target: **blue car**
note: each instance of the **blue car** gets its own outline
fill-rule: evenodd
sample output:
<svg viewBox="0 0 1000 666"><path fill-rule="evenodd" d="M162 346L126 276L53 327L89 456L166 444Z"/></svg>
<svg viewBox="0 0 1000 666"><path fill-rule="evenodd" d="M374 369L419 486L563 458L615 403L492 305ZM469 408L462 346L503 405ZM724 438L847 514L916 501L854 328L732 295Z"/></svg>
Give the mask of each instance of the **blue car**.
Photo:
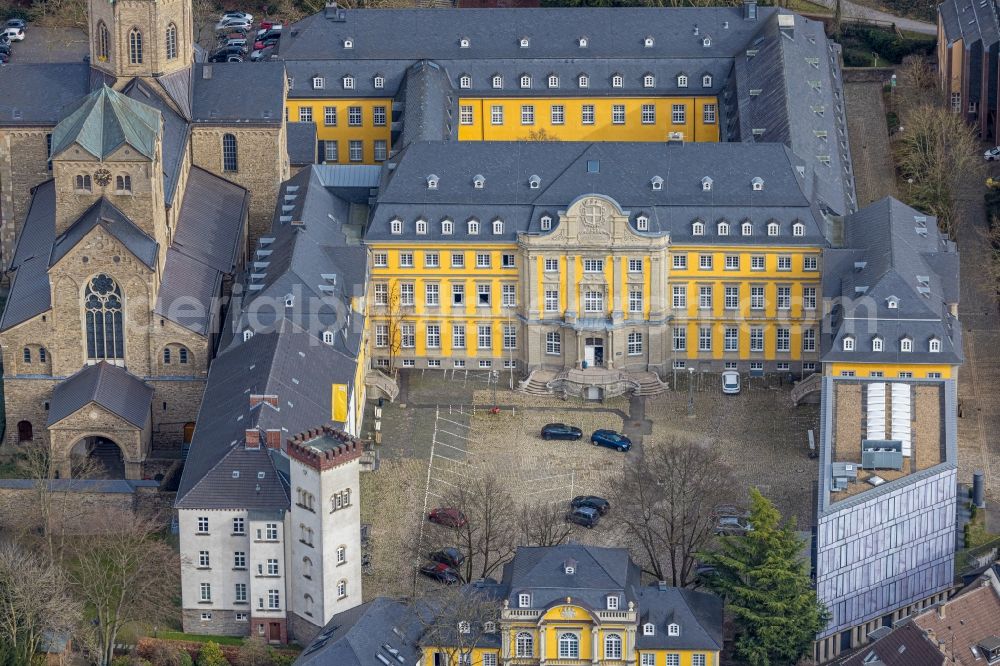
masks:
<svg viewBox="0 0 1000 666"><path fill-rule="evenodd" d="M590 442L596 446L602 446L624 452L628 451L632 448L632 443L630 439L624 435L611 430L600 429L593 432Z"/></svg>

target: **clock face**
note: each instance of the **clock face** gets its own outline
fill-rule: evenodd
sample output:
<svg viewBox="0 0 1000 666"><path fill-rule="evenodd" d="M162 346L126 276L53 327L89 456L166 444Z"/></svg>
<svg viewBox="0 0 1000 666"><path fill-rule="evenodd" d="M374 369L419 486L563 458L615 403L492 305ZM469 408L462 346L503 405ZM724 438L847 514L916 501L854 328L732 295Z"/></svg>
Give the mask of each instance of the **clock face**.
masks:
<svg viewBox="0 0 1000 666"><path fill-rule="evenodd" d="M111 180L111 173L107 169L101 168L96 171L94 175L94 179L97 184L103 187L108 185Z"/></svg>

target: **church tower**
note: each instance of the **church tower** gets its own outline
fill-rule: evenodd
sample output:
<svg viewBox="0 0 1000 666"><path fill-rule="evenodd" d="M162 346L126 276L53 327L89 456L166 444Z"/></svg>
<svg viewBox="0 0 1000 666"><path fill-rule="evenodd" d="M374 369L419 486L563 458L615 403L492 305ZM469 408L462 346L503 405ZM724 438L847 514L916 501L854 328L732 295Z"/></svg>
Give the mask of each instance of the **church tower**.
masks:
<svg viewBox="0 0 1000 666"><path fill-rule="evenodd" d="M135 77L158 77L171 74L189 67L193 62L193 21L191 0L89 0L90 42L90 59L92 66L118 79L120 84Z"/></svg>

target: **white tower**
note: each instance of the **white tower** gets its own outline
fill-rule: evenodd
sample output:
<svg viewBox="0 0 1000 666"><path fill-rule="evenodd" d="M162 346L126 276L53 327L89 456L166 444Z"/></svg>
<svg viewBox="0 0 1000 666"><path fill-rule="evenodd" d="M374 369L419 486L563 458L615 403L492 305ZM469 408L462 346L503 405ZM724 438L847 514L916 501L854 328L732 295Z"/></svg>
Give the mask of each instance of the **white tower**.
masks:
<svg viewBox="0 0 1000 666"><path fill-rule="evenodd" d="M288 441L287 450L290 462L291 509L289 530L291 547L289 597L289 632L299 640L308 640L335 615L362 603L359 473L363 443L340 430L325 426L302 434Z"/></svg>

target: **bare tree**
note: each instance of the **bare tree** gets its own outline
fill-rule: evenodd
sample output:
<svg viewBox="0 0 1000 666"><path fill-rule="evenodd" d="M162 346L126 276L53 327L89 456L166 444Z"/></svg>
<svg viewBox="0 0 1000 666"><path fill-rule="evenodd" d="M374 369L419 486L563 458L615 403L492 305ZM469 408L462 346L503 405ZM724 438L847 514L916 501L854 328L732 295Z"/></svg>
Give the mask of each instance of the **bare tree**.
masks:
<svg viewBox="0 0 1000 666"><path fill-rule="evenodd" d="M401 296L401 286L398 280L391 280L386 286L385 302L380 303L376 302L373 307L374 311L375 324L386 326L387 339L386 346L389 356L389 368L390 375L394 371L397 357L402 347L402 322L404 313Z"/></svg>
<svg viewBox="0 0 1000 666"><path fill-rule="evenodd" d="M61 569L43 557L11 541L0 542L0 663L25 664L34 663L34 658L46 634L68 633L73 630L82 610L70 595L67 579Z"/></svg>
<svg viewBox="0 0 1000 666"><path fill-rule="evenodd" d="M646 572L674 586L684 587L693 586L697 552L706 550L713 538L714 520L713 511L716 506L731 501L735 484L729 470L722 461L717 448L701 443L670 439L648 445L639 464L628 465L612 487L612 504L616 519L625 529L636 551L634 555Z"/></svg>
<svg viewBox="0 0 1000 666"><path fill-rule="evenodd" d="M560 545L568 538L572 531L572 527L565 519L565 509L561 503L549 503L521 506L517 518L520 536L519 544L525 546L535 546L548 547Z"/></svg>
<svg viewBox="0 0 1000 666"><path fill-rule="evenodd" d="M943 107L944 99L938 86L937 77L933 68L926 57L915 55L909 55L904 58L901 65L897 70L897 87L894 93L898 98L903 110L915 108L924 104L932 103Z"/></svg>
<svg viewBox="0 0 1000 666"><path fill-rule="evenodd" d="M75 541L74 564L69 573L77 596L95 614L95 624L89 632L95 653L94 658L100 666L107 666L112 661L114 644L120 630L130 623L155 623L170 617L174 612L173 602L178 593L180 562L172 547L162 539L161 524L155 517L128 511L105 511L95 517L90 536Z"/></svg>
<svg viewBox="0 0 1000 666"><path fill-rule="evenodd" d="M500 609L498 601L482 591L470 586L451 586L428 594L418 600L416 616L423 626L419 644L422 649L434 648L445 657L443 663L451 665L471 662L471 654L475 648L498 640Z"/></svg>

